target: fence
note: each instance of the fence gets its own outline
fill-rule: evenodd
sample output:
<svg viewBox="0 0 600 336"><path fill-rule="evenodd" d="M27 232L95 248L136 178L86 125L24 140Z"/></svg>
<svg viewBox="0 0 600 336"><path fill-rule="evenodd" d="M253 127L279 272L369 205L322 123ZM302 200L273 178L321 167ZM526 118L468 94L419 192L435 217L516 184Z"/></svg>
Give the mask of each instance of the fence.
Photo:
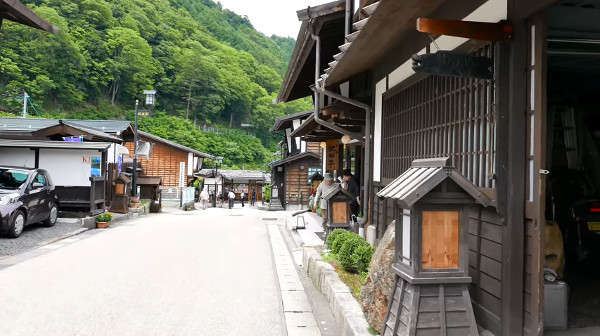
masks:
<svg viewBox="0 0 600 336"><path fill-rule="evenodd" d="M237 129L229 129L216 127L214 126L200 125L199 124L198 129L204 131L204 132L208 132L220 134L230 134L234 133L243 134L255 137L255 133L248 131L241 130Z"/></svg>

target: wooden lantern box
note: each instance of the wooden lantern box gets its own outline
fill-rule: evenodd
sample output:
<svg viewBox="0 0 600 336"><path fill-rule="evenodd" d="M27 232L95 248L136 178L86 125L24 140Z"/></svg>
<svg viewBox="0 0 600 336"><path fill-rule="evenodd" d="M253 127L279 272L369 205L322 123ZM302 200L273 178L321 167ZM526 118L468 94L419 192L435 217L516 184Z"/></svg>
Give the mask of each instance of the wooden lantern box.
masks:
<svg viewBox="0 0 600 336"><path fill-rule="evenodd" d="M330 192L321 197L327 202L328 206L327 216L328 216L327 234L337 228L342 228L347 229L351 228L351 212L350 203L356 198L346 190L337 184Z"/></svg>
<svg viewBox="0 0 600 336"><path fill-rule="evenodd" d="M451 166L448 158L414 160L411 168L379 192L377 196L394 200L396 208L396 258L392 268L394 272L398 276L381 335L404 336L402 335L451 335L478 336L477 326L467 285L471 282L469 274L467 235L467 212L475 207L487 207L492 201L469 181Z"/></svg>
<svg viewBox="0 0 600 336"><path fill-rule="evenodd" d="M127 213L129 210L129 193L131 186L131 180L123 174L122 174L115 178L112 183L114 188L113 199L111 203L111 211L118 213Z"/></svg>
<svg viewBox="0 0 600 336"><path fill-rule="evenodd" d="M139 176L138 179L137 184L140 188L140 199L149 200L150 202L149 211L155 213L161 212L162 208L162 195L160 187L162 184L162 177L158 176Z"/></svg>

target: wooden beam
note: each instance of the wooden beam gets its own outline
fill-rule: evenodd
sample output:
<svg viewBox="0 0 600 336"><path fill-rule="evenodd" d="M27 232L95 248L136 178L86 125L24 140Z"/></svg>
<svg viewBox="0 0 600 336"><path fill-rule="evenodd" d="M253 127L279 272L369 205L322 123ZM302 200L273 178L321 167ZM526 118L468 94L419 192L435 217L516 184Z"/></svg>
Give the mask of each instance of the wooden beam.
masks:
<svg viewBox="0 0 600 336"><path fill-rule="evenodd" d="M495 42L503 41L507 42L512 40L513 26L503 20L497 23L490 23L454 20L443 20L424 18L419 18L417 21L417 31L437 35L443 35Z"/></svg>

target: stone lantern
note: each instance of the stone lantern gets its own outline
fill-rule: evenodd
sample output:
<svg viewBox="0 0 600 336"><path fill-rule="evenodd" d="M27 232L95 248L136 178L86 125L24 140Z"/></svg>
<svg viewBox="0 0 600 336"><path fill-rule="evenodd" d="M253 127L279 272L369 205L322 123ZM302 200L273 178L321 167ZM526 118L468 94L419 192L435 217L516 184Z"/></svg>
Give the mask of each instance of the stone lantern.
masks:
<svg viewBox="0 0 600 336"><path fill-rule="evenodd" d="M469 181L451 166L448 158L413 160L412 167L379 192L377 196L395 201L396 225L396 259L392 267L393 272L397 275L397 282L390 300L393 301L386 316L382 335L444 335L478 336L478 332L468 288L471 279L468 274L467 213L473 207L487 207L492 201Z"/></svg>

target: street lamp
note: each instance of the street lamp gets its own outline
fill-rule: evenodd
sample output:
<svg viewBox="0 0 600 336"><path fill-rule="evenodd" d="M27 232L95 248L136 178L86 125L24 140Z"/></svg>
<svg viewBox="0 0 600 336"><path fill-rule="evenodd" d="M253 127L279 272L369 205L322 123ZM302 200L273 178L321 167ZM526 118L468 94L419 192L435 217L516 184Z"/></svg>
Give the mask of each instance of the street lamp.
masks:
<svg viewBox="0 0 600 336"><path fill-rule="evenodd" d="M219 198L217 183L217 178L218 168L222 163L223 157L214 157L214 167L215 165L214 179L215 191L213 201L213 207L216 208L216 200L218 196Z"/></svg>
<svg viewBox="0 0 600 336"><path fill-rule="evenodd" d="M135 100L135 112L134 135L133 158L133 164L132 187L132 196L135 197L137 196L137 152L136 154L137 149L138 137L138 112L139 100Z"/></svg>
<svg viewBox="0 0 600 336"><path fill-rule="evenodd" d="M144 90L143 92L146 97L145 98L145 105L149 107L151 109L147 110L140 110L139 113L140 116L152 116L153 112L153 106L155 106L156 102L156 90Z"/></svg>

